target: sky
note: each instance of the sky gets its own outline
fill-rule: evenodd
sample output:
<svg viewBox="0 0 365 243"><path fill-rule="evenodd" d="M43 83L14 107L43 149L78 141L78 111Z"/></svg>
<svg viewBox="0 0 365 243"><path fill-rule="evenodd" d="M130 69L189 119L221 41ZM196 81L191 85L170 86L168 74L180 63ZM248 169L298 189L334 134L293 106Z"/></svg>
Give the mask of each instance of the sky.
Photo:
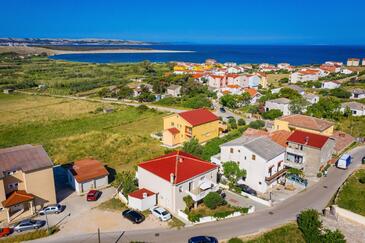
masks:
<svg viewBox="0 0 365 243"><path fill-rule="evenodd" d="M365 45L365 20L364 15L365 4L364 0L233 0L220 1L192 0L179 1L139 0L130 1L124 0L111 0L107 1L95 0L13 0L9 1L0 0L1 13L0 18L0 37L57 38L105 38L161 42L182 42L208 44L289 44L334 45L338 44L351 45Z"/></svg>

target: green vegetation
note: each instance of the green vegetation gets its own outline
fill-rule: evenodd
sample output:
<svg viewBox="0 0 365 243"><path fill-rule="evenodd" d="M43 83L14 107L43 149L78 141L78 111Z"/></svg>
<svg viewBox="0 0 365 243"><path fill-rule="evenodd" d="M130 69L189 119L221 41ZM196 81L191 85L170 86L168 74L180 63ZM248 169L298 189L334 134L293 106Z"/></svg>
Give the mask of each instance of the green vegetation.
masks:
<svg viewBox="0 0 365 243"><path fill-rule="evenodd" d="M125 204L120 201L120 200L116 198L112 198L98 205L97 208L103 210L112 211L116 211L120 212L127 208Z"/></svg>
<svg viewBox="0 0 365 243"><path fill-rule="evenodd" d="M265 126L265 122L262 120L256 120L251 122L250 121L249 126L250 128L259 129L263 128Z"/></svg>
<svg viewBox="0 0 365 243"><path fill-rule="evenodd" d="M285 243L290 242L301 243L305 243L305 241L301 232L296 224L292 223L291 223L275 229L266 233L262 235L249 240L244 241L244 242L251 243Z"/></svg>
<svg viewBox="0 0 365 243"><path fill-rule="evenodd" d="M30 143L35 144L42 144L52 159L57 164L62 164L79 159L90 157L103 161L106 165L119 171L132 170L135 164L141 161L149 159L163 154L163 150L158 141L151 138L150 133L161 130L163 113L141 107L135 107L114 106L115 112L109 113L95 112L102 104L85 101L78 101L36 96L10 95L0 95L0 107L5 109L0 119L0 148ZM150 124L146 128L145 124Z"/></svg>
<svg viewBox="0 0 365 243"><path fill-rule="evenodd" d="M246 172L243 168L242 171L239 166L236 162L232 161L228 161L223 164L223 173L229 182L229 187L231 188L235 187L236 184L239 179L246 176Z"/></svg>
<svg viewBox="0 0 365 243"><path fill-rule="evenodd" d="M182 150L185 151L185 152L199 157L200 156L202 155L203 150L203 146L199 143L198 139L197 139L194 137L188 141L184 142Z"/></svg>
<svg viewBox="0 0 365 243"><path fill-rule="evenodd" d="M281 111L277 109L273 109L268 111L267 111L263 113L262 112L262 117L265 119L273 120L283 115L282 111Z"/></svg>
<svg viewBox="0 0 365 243"><path fill-rule="evenodd" d="M320 220L319 215L317 211L313 209L307 209L309 210L302 211L299 216L297 220L298 227L303 234L304 238L307 243L315 243L319 242L328 243L344 243L346 242L343 234L338 230L332 231L328 229L324 229L321 221Z"/></svg>
<svg viewBox="0 0 365 243"><path fill-rule="evenodd" d="M173 216L172 216L171 220L168 221L168 226L171 228L175 228L179 229L185 226L185 223L180 220L177 218Z"/></svg>
<svg viewBox="0 0 365 243"><path fill-rule="evenodd" d="M360 215L365 216L365 183L364 185L365 179L365 169L361 169L356 172L349 178L347 180L341 189L335 201L338 206L351 211Z"/></svg>
<svg viewBox="0 0 365 243"><path fill-rule="evenodd" d="M50 227L50 228L49 232L47 229L40 229L33 231L8 237L5 238L0 240L0 243L18 243L26 241L34 240L46 237L54 234L58 232L60 228L56 227Z"/></svg>
<svg viewBox="0 0 365 243"><path fill-rule="evenodd" d="M215 192L210 192L204 197L203 201L205 205L206 206L210 209L215 209L219 206L226 204L225 200L223 199L219 193Z"/></svg>
<svg viewBox="0 0 365 243"><path fill-rule="evenodd" d="M134 191L138 188L137 185L134 173L127 171L122 171L121 173L117 173L115 177L115 179L112 184L115 187L119 190L117 191L122 191L123 195L127 197L129 193L133 192Z"/></svg>
<svg viewBox="0 0 365 243"><path fill-rule="evenodd" d="M247 105L249 102L251 98L249 94L245 92L240 95L235 95L227 94L221 97L220 99L220 103L224 106L228 107L229 108L235 109L244 105Z"/></svg>

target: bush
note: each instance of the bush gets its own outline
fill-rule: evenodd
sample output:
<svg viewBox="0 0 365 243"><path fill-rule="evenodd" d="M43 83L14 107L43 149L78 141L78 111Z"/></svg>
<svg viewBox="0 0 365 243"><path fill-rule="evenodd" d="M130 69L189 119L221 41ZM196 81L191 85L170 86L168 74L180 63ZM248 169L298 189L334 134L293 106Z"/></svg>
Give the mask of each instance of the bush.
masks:
<svg viewBox="0 0 365 243"><path fill-rule="evenodd" d="M225 204L225 200L223 199L219 193L215 192L210 192L204 197L203 201L206 206L210 209L214 209L221 205Z"/></svg>
<svg viewBox="0 0 365 243"><path fill-rule="evenodd" d="M281 111L277 109L274 109L267 111L262 114L262 117L265 119L273 120L283 115L282 111Z"/></svg>
<svg viewBox="0 0 365 243"><path fill-rule="evenodd" d="M243 241L241 239L237 238L232 238L227 242L230 243L243 243Z"/></svg>
<svg viewBox="0 0 365 243"><path fill-rule="evenodd" d="M250 128L259 129L264 127L265 126L265 122L261 120L258 120L250 122L249 126Z"/></svg>
<svg viewBox="0 0 365 243"><path fill-rule="evenodd" d="M246 124L245 120L241 118L239 119L238 120L238 125L241 126L245 126Z"/></svg>
<svg viewBox="0 0 365 243"><path fill-rule="evenodd" d="M232 211L221 211L214 213L214 215L213 215L215 218L222 219L233 213Z"/></svg>
<svg viewBox="0 0 365 243"><path fill-rule="evenodd" d="M302 231L304 238L307 243L314 243L321 242L321 233L322 223L319 219L319 215L317 211L313 209L309 209L301 212L297 220L298 226L301 231Z"/></svg>
<svg viewBox="0 0 365 243"><path fill-rule="evenodd" d="M140 112L144 112L148 110L149 109L148 106L141 104L143 105L139 105L136 109Z"/></svg>
<svg viewBox="0 0 365 243"><path fill-rule="evenodd" d="M361 184L365 184L365 176L363 176L359 178L359 181Z"/></svg>
<svg viewBox="0 0 365 243"><path fill-rule="evenodd" d="M191 196L189 194L187 197L186 195L183 199L184 203L185 201L186 208L185 208L188 213L193 206L194 204L194 202Z"/></svg>
<svg viewBox="0 0 365 243"><path fill-rule="evenodd" d="M195 138L190 139L190 140L183 143L183 149L181 149L187 153L200 157L202 155L203 149L202 145L200 145L199 141Z"/></svg>
<svg viewBox="0 0 365 243"><path fill-rule="evenodd" d="M194 222L198 222L202 216L201 214L197 214L191 213L187 215L189 216L188 217L189 221Z"/></svg>
<svg viewBox="0 0 365 243"><path fill-rule="evenodd" d="M318 178L322 177L322 173L320 172L318 172L317 175Z"/></svg>

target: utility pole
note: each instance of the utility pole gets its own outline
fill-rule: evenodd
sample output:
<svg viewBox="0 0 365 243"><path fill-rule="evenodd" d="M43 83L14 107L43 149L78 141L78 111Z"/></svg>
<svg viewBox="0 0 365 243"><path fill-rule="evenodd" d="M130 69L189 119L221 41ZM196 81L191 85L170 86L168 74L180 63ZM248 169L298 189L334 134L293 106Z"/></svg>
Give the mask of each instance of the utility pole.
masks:
<svg viewBox="0 0 365 243"><path fill-rule="evenodd" d="M97 233L98 231L98 243L101 243L100 234L100 230L99 227Z"/></svg>
<svg viewBox="0 0 365 243"><path fill-rule="evenodd" d="M49 235L50 233L49 224L48 219L47 212L45 212L46 221L47 227L47 231Z"/></svg>

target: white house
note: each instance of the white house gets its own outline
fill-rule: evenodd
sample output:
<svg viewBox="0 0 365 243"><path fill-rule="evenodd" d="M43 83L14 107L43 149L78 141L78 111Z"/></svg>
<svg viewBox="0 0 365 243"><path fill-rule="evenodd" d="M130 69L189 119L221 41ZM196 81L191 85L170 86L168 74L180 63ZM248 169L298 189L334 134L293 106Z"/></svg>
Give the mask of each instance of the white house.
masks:
<svg viewBox="0 0 365 243"><path fill-rule="evenodd" d="M347 61L347 66L359 66L360 64L360 59L358 58L349 58Z"/></svg>
<svg viewBox="0 0 365 243"><path fill-rule="evenodd" d="M165 155L139 164L137 171L137 177L140 190L141 189L145 189L156 194L156 204L157 204L177 214L178 210L184 210L186 205L182 199L187 195L191 196L194 202L199 202L210 192L218 190L217 178L218 166L210 162L202 160L185 152L180 151L176 151Z"/></svg>
<svg viewBox="0 0 365 243"><path fill-rule="evenodd" d="M258 88L259 84L260 86L261 80L260 76L256 75L246 75L248 86L248 87L253 88Z"/></svg>
<svg viewBox="0 0 365 243"><path fill-rule="evenodd" d="M100 161L95 160L91 159L85 159L83 160L75 161L72 167L68 168L68 184L73 188L74 188L77 193L80 194L87 192L92 189L96 189L103 188L108 186L108 177L109 173L108 172Z"/></svg>
<svg viewBox="0 0 365 243"><path fill-rule="evenodd" d="M304 95L305 94L305 90L299 86L297 85L289 85L286 87L294 90L297 91L300 95Z"/></svg>
<svg viewBox="0 0 365 243"><path fill-rule="evenodd" d="M338 88L342 85L339 82L335 81L325 81L323 82L321 87L324 89L333 89Z"/></svg>
<svg viewBox="0 0 365 243"><path fill-rule="evenodd" d="M266 101L265 104L265 111L267 111L271 110L276 109L280 110L283 114L284 116L292 114L291 113L289 109L290 105L290 100L286 98L276 98L278 99L270 100Z"/></svg>
<svg viewBox="0 0 365 243"><path fill-rule="evenodd" d="M341 112L345 112L346 108L348 107L350 109L353 116L365 116L365 105L361 103L355 102L346 102L341 104Z"/></svg>
<svg viewBox="0 0 365 243"><path fill-rule="evenodd" d="M318 102L319 100L319 96L314 94L304 94L303 97L311 104L319 103Z"/></svg>
<svg viewBox="0 0 365 243"><path fill-rule="evenodd" d="M351 92L351 97L349 98L354 99L365 99L365 90L361 89L353 89Z"/></svg>
<svg viewBox="0 0 365 243"><path fill-rule="evenodd" d="M215 89L219 89L225 87L227 84L227 80L226 76L218 75L207 75L207 80L208 86Z"/></svg>
<svg viewBox="0 0 365 243"><path fill-rule="evenodd" d="M353 73L354 72L348 69L342 69L341 72L343 74L348 75Z"/></svg>
<svg viewBox="0 0 365 243"><path fill-rule="evenodd" d="M131 208L136 209L140 211L144 211L156 205L156 197L157 195L155 193L143 188L140 189L133 192L128 195L128 206Z"/></svg>
<svg viewBox="0 0 365 243"><path fill-rule="evenodd" d="M241 137L226 143L220 146L221 152L219 157L222 164L229 161L233 161L237 163L241 169L246 169L247 175L242 182L258 192L263 193L267 192L268 189L277 184L284 175L286 171L284 167L285 152L285 148L270 139L270 138L262 136L257 137L255 136L243 136Z"/></svg>
<svg viewBox="0 0 365 243"><path fill-rule="evenodd" d="M181 95L181 89L182 87L178 85L170 85L167 89L166 93L168 94L166 95L170 95L174 97L177 97Z"/></svg>
<svg viewBox="0 0 365 243"><path fill-rule="evenodd" d="M302 69L299 71L295 72L290 75L290 82L293 83L304 82L311 81L315 81L319 79L323 74L321 74L321 71L316 69Z"/></svg>

